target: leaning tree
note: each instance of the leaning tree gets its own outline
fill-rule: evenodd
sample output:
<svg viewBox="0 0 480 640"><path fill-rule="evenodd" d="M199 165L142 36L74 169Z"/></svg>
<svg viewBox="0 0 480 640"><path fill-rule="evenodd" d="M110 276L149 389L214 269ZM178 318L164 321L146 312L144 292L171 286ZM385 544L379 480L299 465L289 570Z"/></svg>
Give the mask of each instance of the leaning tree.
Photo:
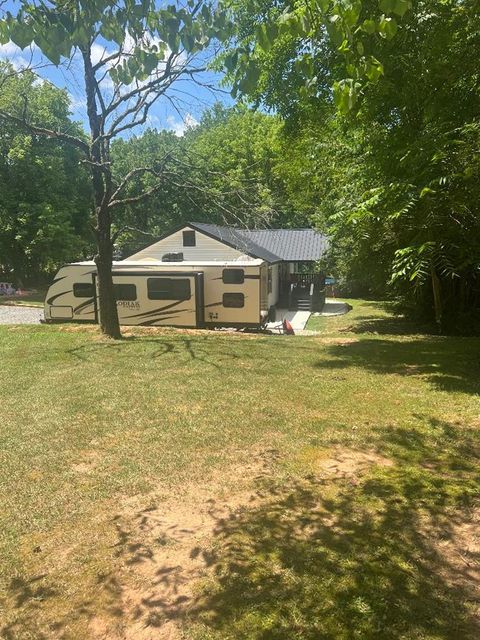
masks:
<svg viewBox="0 0 480 640"><path fill-rule="evenodd" d="M226 25L225 16L210 3L203 0L188 0L183 7L172 5L160 7L154 0L20 0L14 13L5 11L0 18L0 44L12 42L22 49L29 48L33 53L30 66L37 64L39 55L61 69L64 75L77 73L76 86L85 103L88 123L88 136L79 136L66 129L41 126L35 122L26 99L19 114L0 109L0 118L21 127L34 136L46 136L71 145L79 151L89 170L93 197L92 217L97 249L95 259L98 275L100 325L103 333L113 338L120 338L120 332L112 278L113 247L115 236L112 232L115 210L147 197L160 187L166 174L165 160L159 159L154 166L137 166L119 180L115 175L111 163L110 149L112 140L147 122L153 105L161 98L171 99L171 91L182 79L201 83L207 56L213 41L225 36ZM139 195L128 197L125 192L131 181L147 173L156 178L151 187Z"/></svg>

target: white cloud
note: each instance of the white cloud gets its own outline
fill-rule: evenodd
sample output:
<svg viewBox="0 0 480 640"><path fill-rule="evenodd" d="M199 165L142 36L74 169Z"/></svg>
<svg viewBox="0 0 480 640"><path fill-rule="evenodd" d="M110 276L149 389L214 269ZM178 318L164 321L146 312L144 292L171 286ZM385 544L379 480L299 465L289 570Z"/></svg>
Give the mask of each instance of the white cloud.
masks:
<svg viewBox="0 0 480 640"><path fill-rule="evenodd" d="M93 43L91 47L91 60L94 65L101 61L101 60L109 55L107 49L103 46L97 43Z"/></svg>
<svg viewBox="0 0 480 640"><path fill-rule="evenodd" d="M168 129L173 131L175 135L179 137L183 136L187 129L196 127L199 123L191 114L187 113L182 120L176 120L174 116L168 116L166 120L167 121Z"/></svg>
<svg viewBox="0 0 480 640"><path fill-rule="evenodd" d="M21 70L33 65L33 55L39 50L34 44L23 50L11 41L0 46L0 59L8 61L13 66L15 70Z"/></svg>
<svg viewBox="0 0 480 640"><path fill-rule="evenodd" d="M75 96L74 94L70 93L69 92L69 96L70 106L73 112L74 111L79 111L86 110L86 98L83 96Z"/></svg>

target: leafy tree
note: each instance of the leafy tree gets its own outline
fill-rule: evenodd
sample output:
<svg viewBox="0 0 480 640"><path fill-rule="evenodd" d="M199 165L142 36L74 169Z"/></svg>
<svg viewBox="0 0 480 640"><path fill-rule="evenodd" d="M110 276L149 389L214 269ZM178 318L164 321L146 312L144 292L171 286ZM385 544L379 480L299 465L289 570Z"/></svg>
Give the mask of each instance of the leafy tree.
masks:
<svg viewBox="0 0 480 640"><path fill-rule="evenodd" d="M40 127L26 108L20 117L7 110L0 110L0 119L20 126L30 133L50 137L71 145L81 153L89 169L94 203L93 217L97 249L95 258L98 276L100 321L102 332L119 339L120 333L111 272L113 254L112 221L117 210L133 201L124 197L124 190L129 181L147 173L159 179L151 189L136 197L137 201L147 197L161 184L163 167L161 163L152 167L140 166L133 169L120 180L114 180L110 150L113 139L146 122L151 108L180 78L197 76L204 69L196 54L206 49L213 38L224 36L226 19L204 2L188 2L182 9L172 5L160 9L154 0L83 0L73 3L61 1L50 2L21 0L14 15L7 12L0 22L0 43L11 41L23 48L34 43L53 64L68 70L71 65L79 64L83 72L83 93L86 101L89 129L88 139L61 128Z"/></svg>
<svg viewBox="0 0 480 640"><path fill-rule="evenodd" d="M90 198L86 172L79 164L80 156L77 150L63 143L33 135L8 122L0 130L0 268L6 276L11 274L20 285L27 279L38 278L38 274L50 272L62 263L77 257L89 249L88 211ZM58 89L46 82L40 83L33 73L25 73L21 77L13 75L0 95L0 108L20 116L23 106L23 99L27 100L33 117L41 126L74 130L81 136L81 129L69 119L69 101L66 92ZM13 72L12 66L0 63L0 81Z"/></svg>
<svg viewBox="0 0 480 640"><path fill-rule="evenodd" d="M321 29L273 29L266 43L261 34L273 21L280 25L292 11L285 6L257 3L252 14L247 3L235 2L237 39L223 61L237 90L258 102L279 110L287 119L300 159L289 183L301 183L301 172L311 167L310 191L322 196L323 213L311 213L321 226L327 224L333 236L333 255L345 278L376 292L389 291L401 297L403 307L427 312L443 331L480 323L478 179L480 106L477 62L480 51L478 3L473 0L418 0L401 4L377 1L358 3L350 38L341 39L320 15ZM251 60L258 73L255 83L243 82L245 67ZM369 75L364 65L366 56L379 61L378 72ZM293 9L298 15L312 4L299 4ZM326 7L332 21L337 2ZM345 17L337 21L345 32ZM353 3L344 2L343 12Z"/></svg>
<svg viewBox="0 0 480 640"><path fill-rule="evenodd" d="M138 164L140 159L152 164L156 159L164 158L169 179L162 186L147 202L133 203L122 210L117 218L120 234L118 240L123 252L133 251L143 238L136 230L148 231L152 235L160 235L179 222L194 220L241 226L298 226L306 223L307 217L301 206L293 206L293 200L287 193L282 166L288 162L282 138L283 125L280 118L238 107L228 109L218 104L205 112L198 127L189 129L182 138L175 137L171 132L148 130L141 136L115 142L112 146L112 157L116 170L123 174ZM147 174L128 187L128 196L134 196L151 188L155 178Z"/></svg>
<svg viewBox="0 0 480 640"><path fill-rule="evenodd" d="M355 107L365 88L379 80L384 72L382 61L374 53L375 40L390 41L396 34L400 23L413 4L409 0L303 0L293 3L287 1L269 2L262 0L231 0L228 4L237 28L230 42L230 48L220 59L221 66L226 69L234 96L246 96L250 99L261 100L267 105L284 110L290 103L312 98L325 98L331 93L341 113L347 113Z"/></svg>

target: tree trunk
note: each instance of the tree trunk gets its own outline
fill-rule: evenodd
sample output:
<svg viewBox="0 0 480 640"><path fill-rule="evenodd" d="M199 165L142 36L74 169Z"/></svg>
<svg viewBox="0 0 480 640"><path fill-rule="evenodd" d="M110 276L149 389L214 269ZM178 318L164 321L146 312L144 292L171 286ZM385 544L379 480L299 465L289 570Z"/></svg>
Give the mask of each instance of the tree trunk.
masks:
<svg viewBox="0 0 480 640"><path fill-rule="evenodd" d="M102 237L97 235L98 252L94 259L97 267L99 302L99 318L101 331L106 335L117 340L121 338L116 301L114 293L112 270L112 246L109 234Z"/></svg>
<svg viewBox="0 0 480 640"><path fill-rule="evenodd" d="M81 49L84 62L85 84L87 103L87 111L91 136L90 155L92 182L96 219L96 226L95 231L97 243L97 254L95 258L98 280L100 329L106 335L115 339L121 338L116 301L114 293L112 272L113 246L111 235L111 218L108 206L111 198L112 190L112 179L110 163L109 139L102 137L105 124L105 116L97 113L96 96L99 90L91 60L91 46Z"/></svg>
<svg viewBox="0 0 480 640"><path fill-rule="evenodd" d="M435 268L433 264L431 264L431 271L432 285L434 301L435 319L438 329L439 333L443 332L442 331L442 312L441 289L441 284Z"/></svg>

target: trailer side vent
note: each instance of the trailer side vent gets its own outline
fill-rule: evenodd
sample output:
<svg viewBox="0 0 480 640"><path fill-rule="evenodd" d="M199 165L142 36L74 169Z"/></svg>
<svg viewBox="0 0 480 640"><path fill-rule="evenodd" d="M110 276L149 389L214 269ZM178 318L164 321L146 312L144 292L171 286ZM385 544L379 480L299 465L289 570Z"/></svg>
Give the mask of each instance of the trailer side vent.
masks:
<svg viewBox="0 0 480 640"><path fill-rule="evenodd" d="M182 262L184 258L182 252L173 253L172 251L172 253L168 253L163 255L162 258L162 262Z"/></svg>

